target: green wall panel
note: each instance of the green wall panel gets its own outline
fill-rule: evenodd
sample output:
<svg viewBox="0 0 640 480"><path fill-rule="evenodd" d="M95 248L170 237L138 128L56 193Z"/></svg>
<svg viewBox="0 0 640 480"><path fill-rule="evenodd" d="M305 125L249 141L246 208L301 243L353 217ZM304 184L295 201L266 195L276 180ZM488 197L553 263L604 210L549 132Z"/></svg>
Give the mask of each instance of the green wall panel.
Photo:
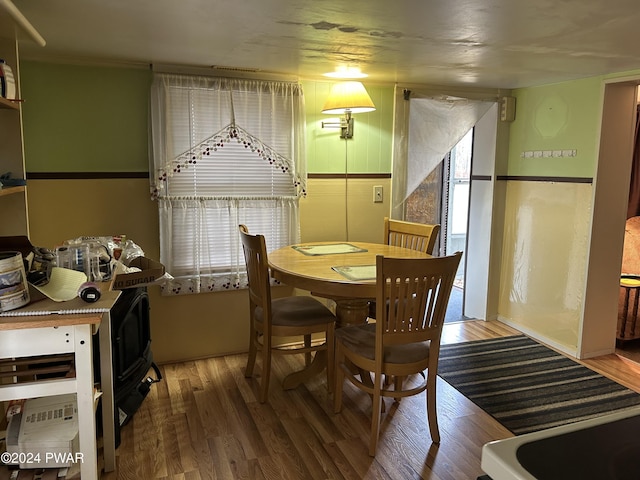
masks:
<svg viewBox="0 0 640 480"><path fill-rule="evenodd" d="M68 65L29 61L22 61L21 66L22 95L26 99L23 108L26 165L29 172L139 172L148 170L148 100L152 74L148 69ZM391 173L393 106L393 86L365 86L376 106L376 112L355 115L354 138L346 141L340 138L338 129L322 128L321 122L338 117L322 114L321 110L333 82L304 81L307 127L308 172L315 173Z"/></svg>
<svg viewBox="0 0 640 480"><path fill-rule="evenodd" d="M354 138L346 140L340 138L339 128L322 128L322 121L338 120L339 116L322 114L321 111L333 83L329 82L302 81L305 96L308 164L308 173L391 173L393 110L393 86L365 86L376 107L374 112L354 115Z"/></svg>
<svg viewBox="0 0 640 480"><path fill-rule="evenodd" d="M602 77L591 78L537 87L515 90L516 104L516 119L510 127L510 141L508 175L576 177L594 177L597 158L597 150L602 100ZM564 151L575 150L576 156L522 158L522 154L526 152Z"/></svg>
<svg viewBox="0 0 640 480"><path fill-rule="evenodd" d="M148 103L151 71L143 69L67 65L24 61L20 66L22 93L24 99L23 116L26 168L30 172L148 172Z"/></svg>

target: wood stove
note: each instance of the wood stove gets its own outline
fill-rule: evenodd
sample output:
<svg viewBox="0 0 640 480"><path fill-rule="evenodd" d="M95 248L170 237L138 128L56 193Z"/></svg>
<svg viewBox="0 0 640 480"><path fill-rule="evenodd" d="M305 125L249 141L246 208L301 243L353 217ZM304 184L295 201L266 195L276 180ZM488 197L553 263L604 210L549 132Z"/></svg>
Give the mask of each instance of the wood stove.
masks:
<svg viewBox="0 0 640 480"><path fill-rule="evenodd" d="M111 318L113 369L112 373L115 411L114 422L115 426L116 448L120 443L120 430L132 417L146 396L152 384L162 379L161 374L153 359L151 347L150 316L150 308L149 299L146 287L139 287L124 290L111 310ZM99 356L99 343L96 338L94 342L94 369L97 381L100 377ZM153 369L155 373L155 379L148 373Z"/></svg>

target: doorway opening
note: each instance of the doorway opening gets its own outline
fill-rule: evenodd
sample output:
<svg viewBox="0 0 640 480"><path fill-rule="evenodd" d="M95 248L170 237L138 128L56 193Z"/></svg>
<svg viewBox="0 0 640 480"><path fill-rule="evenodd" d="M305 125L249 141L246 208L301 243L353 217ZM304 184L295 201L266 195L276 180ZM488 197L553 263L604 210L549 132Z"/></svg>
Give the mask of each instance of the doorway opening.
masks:
<svg viewBox="0 0 640 480"><path fill-rule="evenodd" d="M433 254L442 256L466 250L469 203L470 180L473 148L473 127L464 136L444 157L440 163L408 198L406 204L405 220L412 222L441 225L440 236ZM452 291L445 321L450 322L468 319L464 315L465 261L466 257L463 253Z"/></svg>
<svg viewBox="0 0 640 480"><path fill-rule="evenodd" d="M452 148L444 159L443 196L442 230L444 231L440 241L442 251L444 255L466 250L469 201L470 178L472 157L473 139L473 128ZM463 257L456 275L455 285L460 288L464 288L465 259Z"/></svg>
<svg viewBox="0 0 640 480"><path fill-rule="evenodd" d="M633 151L633 141L636 112L638 77L605 80L597 166L594 176L596 180L591 213L591 226L583 310L577 346L577 358L587 358L614 351L618 316L621 270L627 208L629 197L629 186Z"/></svg>
<svg viewBox="0 0 640 480"><path fill-rule="evenodd" d="M618 305L618 315L616 333L616 351L618 355L640 364L640 322L638 322L638 305L640 298L638 294L638 279L637 272L640 265L640 258L637 254L640 236L640 89L636 85L636 109L635 124L629 183L629 197L625 226L621 271L620 290Z"/></svg>

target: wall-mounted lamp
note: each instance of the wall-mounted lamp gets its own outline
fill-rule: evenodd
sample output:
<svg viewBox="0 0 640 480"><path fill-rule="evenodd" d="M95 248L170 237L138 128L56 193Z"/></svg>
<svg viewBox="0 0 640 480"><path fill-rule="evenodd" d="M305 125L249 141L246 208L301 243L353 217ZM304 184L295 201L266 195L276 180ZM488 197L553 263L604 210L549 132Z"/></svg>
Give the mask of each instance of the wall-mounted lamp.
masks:
<svg viewBox="0 0 640 480"><path fill-rule="evenodd" d="M340 122L322 122L322 128L329 127L337 127L341 128L341 133L340 137L347 139L353 137L353 131L354 121L351 114L375 111L375 106L362 83L355 81L348 81L334 84L326 101L322 110L323 114L344 114L344 117L340 119Z"/></svg>

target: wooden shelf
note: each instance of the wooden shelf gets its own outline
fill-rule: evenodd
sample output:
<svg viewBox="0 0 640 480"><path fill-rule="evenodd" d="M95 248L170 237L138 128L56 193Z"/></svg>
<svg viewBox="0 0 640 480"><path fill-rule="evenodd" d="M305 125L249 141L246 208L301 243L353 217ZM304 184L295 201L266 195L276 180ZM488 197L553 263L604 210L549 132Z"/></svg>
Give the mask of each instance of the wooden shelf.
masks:
<svg viewBox="0 0 640 480"><path fill-rule="evenodd" d="M14 187L8 187L0 188L0 197L4 196L18 193L23 192L26 190L26 186L16 186Z"/></svg>
<svg viewBox="0 0 640 480"><path fill-rule="evenodd" d="M11 0L0 0L0 56L13 70L17 100L0 97L0 130L2 139L0 143L0 176L9 173L16 179L26 178L21 107L18 44L25 34L38 44L44 45L44 40L17 8ZM2 218L0 225L0 236L29 235L28 211L25 182L17 181L12 183L7 181L4 188L0 188L0 210Z"/></svg>
<svg viewBox="0 0 640 480"><path fill-rule="evenodd" d="M0 97L0 108L3 109L11 109L18 110L20 107L20 103L17 101L8 100L2 97Z"/></svg>

